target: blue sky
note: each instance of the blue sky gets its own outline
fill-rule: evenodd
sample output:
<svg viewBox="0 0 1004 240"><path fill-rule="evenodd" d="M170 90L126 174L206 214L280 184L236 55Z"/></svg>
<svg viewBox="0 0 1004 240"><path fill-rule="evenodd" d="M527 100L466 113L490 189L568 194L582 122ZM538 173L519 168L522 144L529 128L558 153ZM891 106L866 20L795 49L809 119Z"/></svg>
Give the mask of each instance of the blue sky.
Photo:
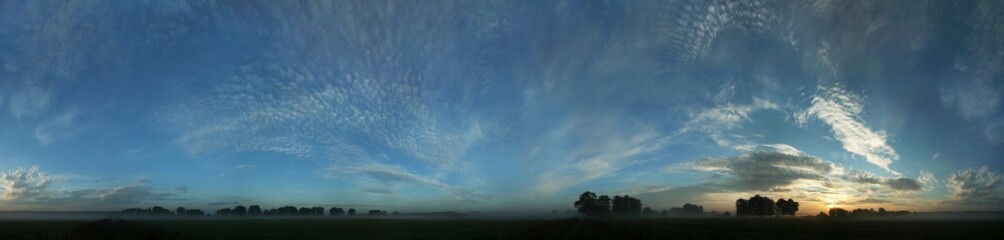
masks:
<svg viewBox="0 0 1004 240"><path fill-rule="evenodd" d="M1004 152L1004 113L1000 102L1004 84L1004 7L1000 1L791 1L537 1L515 2L467 1L106 1L11 1L0 5L0 210L113 210L156 205L210 210L240 204L355 207L413 211L525 211L569 209L578 193L629 194L658 210L693 202L714 210L731 211L735 199L756 194L800 200L803 215L831 207L878 207L922 211L951 210L1000 210L1004 202L1000 174Z"/></svg>

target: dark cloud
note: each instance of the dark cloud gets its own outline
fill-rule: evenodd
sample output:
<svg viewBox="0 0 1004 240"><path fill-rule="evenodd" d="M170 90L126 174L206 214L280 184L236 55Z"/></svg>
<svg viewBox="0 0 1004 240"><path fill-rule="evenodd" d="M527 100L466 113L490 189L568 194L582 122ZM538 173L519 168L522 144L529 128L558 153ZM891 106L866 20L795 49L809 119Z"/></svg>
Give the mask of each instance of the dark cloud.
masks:
<svg viewBox="0 0 1004 240"><path fill-rule="evenodd" d="M135 204L149 201L180 200L182 199L173 198L174 194L168 193L158 193L151 191L150 187L140 186L127 186L111 189L103 190L98 199L100 203L107 204L118 205Z"/></svg>
<svg viewBox="0 0 1004 240"><path fill-rule="evenodd" d="M921 183L914 179L903 177L888 178L876 176L872 174L860 171L851 170L849 180L853 182L868 184L875 184L885 186L894 190L909 191L920 191L923 187Z"/></svg>
<svg viewBox="0 0 1004 240"><path fill-rule="evenodd" d="M798 156L785 153L760 151L724 159L713 159L694 162L694 167L700 170L710 171L721 175L727 179L724 183L728 187L738 190L752 190L767 191L775 189L781 189L799 179L806 179L823 180L827 179L826 175L831 173L836 167L828 161L808 156Z"/></svg>
<svg viewBox="0 0 1004 240"><path fill-rule="evenodd" d="M917 191L922 189L922 185L916 180L903 177L897 178L887 179L884 181L884 185L897 190Z"/></svg>
<svg viewBox="0 0 1004 240"><path fill-rule="evenodd" d="M866 199L858 201L857 201L854 203L861 204L875 204L890 203L890 201L882 199L872 198L866 198Z"/></svg>
<svg viewBox="0 0 1004 240"><path fill-rule="evenodd" d="M727 190L714 183L699 184L699 185L679 187L661 191L652 192L637 194L637 197L647 203L650 203L653 208L666 208L681 205L685 203L696 203L705 201L704 194L713 193L726 192Z"/></svg>

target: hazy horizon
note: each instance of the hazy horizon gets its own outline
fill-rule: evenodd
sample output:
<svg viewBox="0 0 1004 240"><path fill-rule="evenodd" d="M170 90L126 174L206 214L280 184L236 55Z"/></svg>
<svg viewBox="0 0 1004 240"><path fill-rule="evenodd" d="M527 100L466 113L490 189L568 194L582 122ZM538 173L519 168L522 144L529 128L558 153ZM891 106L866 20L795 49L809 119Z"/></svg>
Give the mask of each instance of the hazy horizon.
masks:
<svg viewBox="0 0 1004 240"><path fill-rule="evenodd" d="M759 194L775 199L792 197L801 204L798 215L810 215L834 207L921 211L1004 211L1000 172L1004 169L1004 113L1001 102L1004 85L1004 1L680 1L428 1L3 1L0 10L0 210L109 211L152 206L198 208L208 212L237 205L346 207L408 212L447 211L566 211L584 190L606 195L631 195L657 211L692 203L717 212L735 211L735 200Z"/></svg>

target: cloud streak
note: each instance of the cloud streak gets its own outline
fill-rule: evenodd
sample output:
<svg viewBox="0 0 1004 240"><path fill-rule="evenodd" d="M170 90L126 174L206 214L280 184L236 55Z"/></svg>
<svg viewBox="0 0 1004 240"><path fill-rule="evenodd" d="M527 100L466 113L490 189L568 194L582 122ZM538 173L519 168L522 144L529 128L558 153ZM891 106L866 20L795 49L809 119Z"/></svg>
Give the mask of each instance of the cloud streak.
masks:
<svg viewBox="0 0 1004 240"><path fill-rule="evenodd" d="M892 147L887 144L885 131L875 131L867 127L860 118L863 111L862 98L838 86L830 87L820 87L812 99L810 108L796 114L797 121L802 124L813 118L817 119L830 126L836 140L840 142L845 150L856 155L864 157L866 161L887 171L895 174L899 174L888 167L893 162L899 159L899 155Z"/></svg>

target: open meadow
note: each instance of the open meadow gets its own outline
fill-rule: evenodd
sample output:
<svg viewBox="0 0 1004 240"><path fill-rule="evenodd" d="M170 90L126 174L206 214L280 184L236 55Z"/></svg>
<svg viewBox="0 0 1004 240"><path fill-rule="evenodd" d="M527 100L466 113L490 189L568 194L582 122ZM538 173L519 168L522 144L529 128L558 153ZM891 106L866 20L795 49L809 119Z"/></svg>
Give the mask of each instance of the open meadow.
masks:
<svg viewBox="0 0 1004 240"><path fill-rule="evenodd" d="M370 218L306 218L302 219L200 219L114 220L85 221L7 220L0 221L0 239L1000 239L1004 234L1004 220L843 220L799 218L771 219L745 218L673 218L631 219L581 219L577 218L544 220L446 218L442 219Z"/></svg>

